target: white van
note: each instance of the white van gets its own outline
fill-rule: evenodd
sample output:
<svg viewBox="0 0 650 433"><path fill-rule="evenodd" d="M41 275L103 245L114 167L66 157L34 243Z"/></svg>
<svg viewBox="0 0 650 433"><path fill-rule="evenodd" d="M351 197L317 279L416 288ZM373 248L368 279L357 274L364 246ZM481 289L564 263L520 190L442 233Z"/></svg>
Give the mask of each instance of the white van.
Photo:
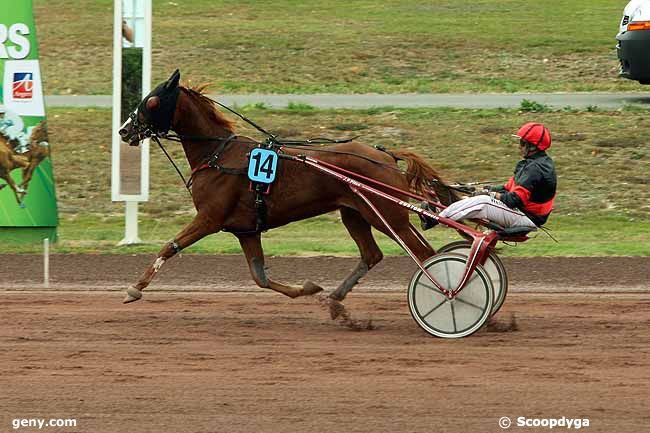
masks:
<svg viewBox="0 0 650 433"><path fill-rule="evenodd" d="M620 25L619 32L616 37L618 41L617 48L617 52L620 63L620 76L626 78L638 81L642 84L650 84L650 0L632 0L625 7Z"/></svg>

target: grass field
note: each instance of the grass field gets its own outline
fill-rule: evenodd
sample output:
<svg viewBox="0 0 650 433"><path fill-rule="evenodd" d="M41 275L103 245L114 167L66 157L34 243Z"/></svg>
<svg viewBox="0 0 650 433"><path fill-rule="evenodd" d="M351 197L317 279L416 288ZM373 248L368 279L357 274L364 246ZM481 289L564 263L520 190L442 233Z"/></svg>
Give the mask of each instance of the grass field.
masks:
<svg viewBox="0 0 650 433"><path fill-rule="evenodd" d="M558 168L560 189L556 209L548 225L559 245L542 233L532 242L507 250L508 255L650 255L650 190L647 186L647 175L650 171L650 145L643 137L650 135L650 126L644 121L649 112L640 110L576 112L568 110L535 114L513 110L397 110L386 108L361 111L345 110L319 111L295 105L293 110L271 110L258 107L243 107L245 114L273 132L285 137L335 136L362 135L362 142L411 149L425 155L448 179L453 181L506 180L518 158L509 134L525 121L535 120L547 123L554 135L553 155ZM54 249L60 252L122 252L157 251L160 243L171 238L193 216L193 208L189 197L173 169L159 150L153 148L151 154L151 199L141 206L142 238L149 243L133 248L115 248L123 233L122 222L123 203L110 203L110 111L102 109L51 109L49 116L55 175L61 215L60 242ZM356 254L356 248L335 213L268 232L264 237L267 251L272 254ZM218 234L198 243L190 252L239 252L239 246L232 235ZM458 237L453 231L437 228L426 233L436 247ZM38 246L19 246L2 244L0 252L38 252ZM187 167L179 144L169 143L167 147L186 172ZM383 237L380 242L386 254L399 253L399 247ZM258 136L240 123L238 132Z"/></svg>
<svg viewBox="0 0 650 433"><path fill-rule="evenodd" d="M330 0L326 2L289 0L259 1L190 0L178 1L154 0L153 82L164 80L176 66L197 82L213 82L215 92L331 93L471 92L639 90L644 88L634 82L617 78L618 66L615 49L615 38L625 2L612 0L476 0L469 3L456 0L439 0L428 2L402 0L372 1ZM112 0L35 0L45 92L49 94L107 94L111 93L112 49Z"/></svg>

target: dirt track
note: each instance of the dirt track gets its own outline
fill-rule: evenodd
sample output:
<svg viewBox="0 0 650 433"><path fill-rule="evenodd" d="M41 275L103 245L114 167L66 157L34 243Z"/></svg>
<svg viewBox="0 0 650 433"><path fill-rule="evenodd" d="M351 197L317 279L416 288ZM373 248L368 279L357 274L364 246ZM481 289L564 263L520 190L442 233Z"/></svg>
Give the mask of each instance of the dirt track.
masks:
<svg viewBox="0 0 650 433"><path fill-rule="evenodd" d="M627 290L631 289L650 290L650 280L647 273L650 268L650 257L607 257L584 258L548 257L544 258L503 258L513 290L539 290L562 291L571 288L592 288L598 290ZM189 290L257 290L242 255L215 256L203 255L181 255L165 264L150 287L151 291L184 289ZM153 260L153 255L52 255L51 260L51 282L58 287L91 290L111 288L122 289L135 282L143 271ZM351 258L323 256L296 258L275 257L266 259L269 277L296 285L309 278L327 289L335 288L355 266L358 259ZM43 279L42 266L42 257L31 255L0 255L0 288L22 288L41 287ZM416 266L409 257L387 257L375 267L355 290L405 290Z"/></svg>
<svg viewBox="0 0 650 433"><path fill-rule="evenodd" d="M373 330L355 331L329 320L327 312L314 298L292 300L269 293L151 291L138 303L121 305L122 293L101 290L102 284L118 286L140 271L125 257L57 257L86 275L70 284L76 291L63 291L67 274L57 270L57 291L41 292L15 286L6 279L6 265L18 266L25 257L4 256L0 280L16 289L0 293L0 431L12 431L12 418L77 418L77 429L52 428L41 431L76 432L497 432L499 417L560 418L589 418L589 432L643 432L650 423L646 400L650 392L650 371L647 366L650 353L650 297L647 282L641 279L644 259L600 263L611 271L638 263L638 280L616 280L616 288L625 285L641 293L523 293L517 289L535 287L534 279L517 279L522 261L507 261L514 288L499 316L502 323L514 315L519 329L513 332L481 332L463 340L449 341L428 337L411 319L404 298L404 261L378 272L387 278L367 281L369 287L386 289L378 293L356 289L345 302L350 312L358 319L372 319ZM186 256L160 276L159 289L190 281L201 287L196 266L208 259ZM540 289L574 289L578 284L554 284L562 263L575 274L581 263L589 270L592 261L557 260ZM273 275L305 277L303 265L315 262L280 259L270 262ZM330 280L336 281L341 270L334 265L342 260L346 270L353 266L349 259L328 259ZM613 277L594 268L591 278L612 289ZM92 292L79 292L80 285L94 279L103 283L87 286ZM235 285L237 273L228 281L224 272L216 272L226 285ZM215 269L225 269L224 261L240 258L216 258ZM549 431L512 426L511 431ZM110 276L104 273L107 259L113 267ZM247 274L239 287L251 288Z"/></svg>

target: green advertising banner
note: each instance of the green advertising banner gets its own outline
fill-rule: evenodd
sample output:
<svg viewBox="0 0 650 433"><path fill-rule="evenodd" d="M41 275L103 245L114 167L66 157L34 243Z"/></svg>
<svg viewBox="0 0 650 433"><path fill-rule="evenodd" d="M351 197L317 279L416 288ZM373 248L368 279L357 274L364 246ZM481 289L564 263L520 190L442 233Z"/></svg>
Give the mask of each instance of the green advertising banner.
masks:
<svg viewBox="0 0 650 433"><path fill-rule="evenodd" d="M0 75L2 82L0 89L0 239L36 240L45 237L56 239L57 208L48 136L38 55L38 47L31 0L14 1L11 7L0 8Z"/></svg>

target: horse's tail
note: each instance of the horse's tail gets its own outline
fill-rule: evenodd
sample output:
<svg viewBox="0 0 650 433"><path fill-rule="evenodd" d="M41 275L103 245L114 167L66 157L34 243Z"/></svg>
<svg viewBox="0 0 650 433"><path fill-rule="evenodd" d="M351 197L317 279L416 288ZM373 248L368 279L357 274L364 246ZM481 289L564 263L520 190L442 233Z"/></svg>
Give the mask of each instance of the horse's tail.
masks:
<svg viewBox="0 0 650 433"><path fill-rule="evenodd" d="M395 159L405 161L407 164L406 174L409 185L415 192L428 198L435 199L431 193L431 188L442 204L447 205L461 199L457 192L446 184L446 183L432 166L421 156L413 152L407 151L390 151Z"/></svg>

